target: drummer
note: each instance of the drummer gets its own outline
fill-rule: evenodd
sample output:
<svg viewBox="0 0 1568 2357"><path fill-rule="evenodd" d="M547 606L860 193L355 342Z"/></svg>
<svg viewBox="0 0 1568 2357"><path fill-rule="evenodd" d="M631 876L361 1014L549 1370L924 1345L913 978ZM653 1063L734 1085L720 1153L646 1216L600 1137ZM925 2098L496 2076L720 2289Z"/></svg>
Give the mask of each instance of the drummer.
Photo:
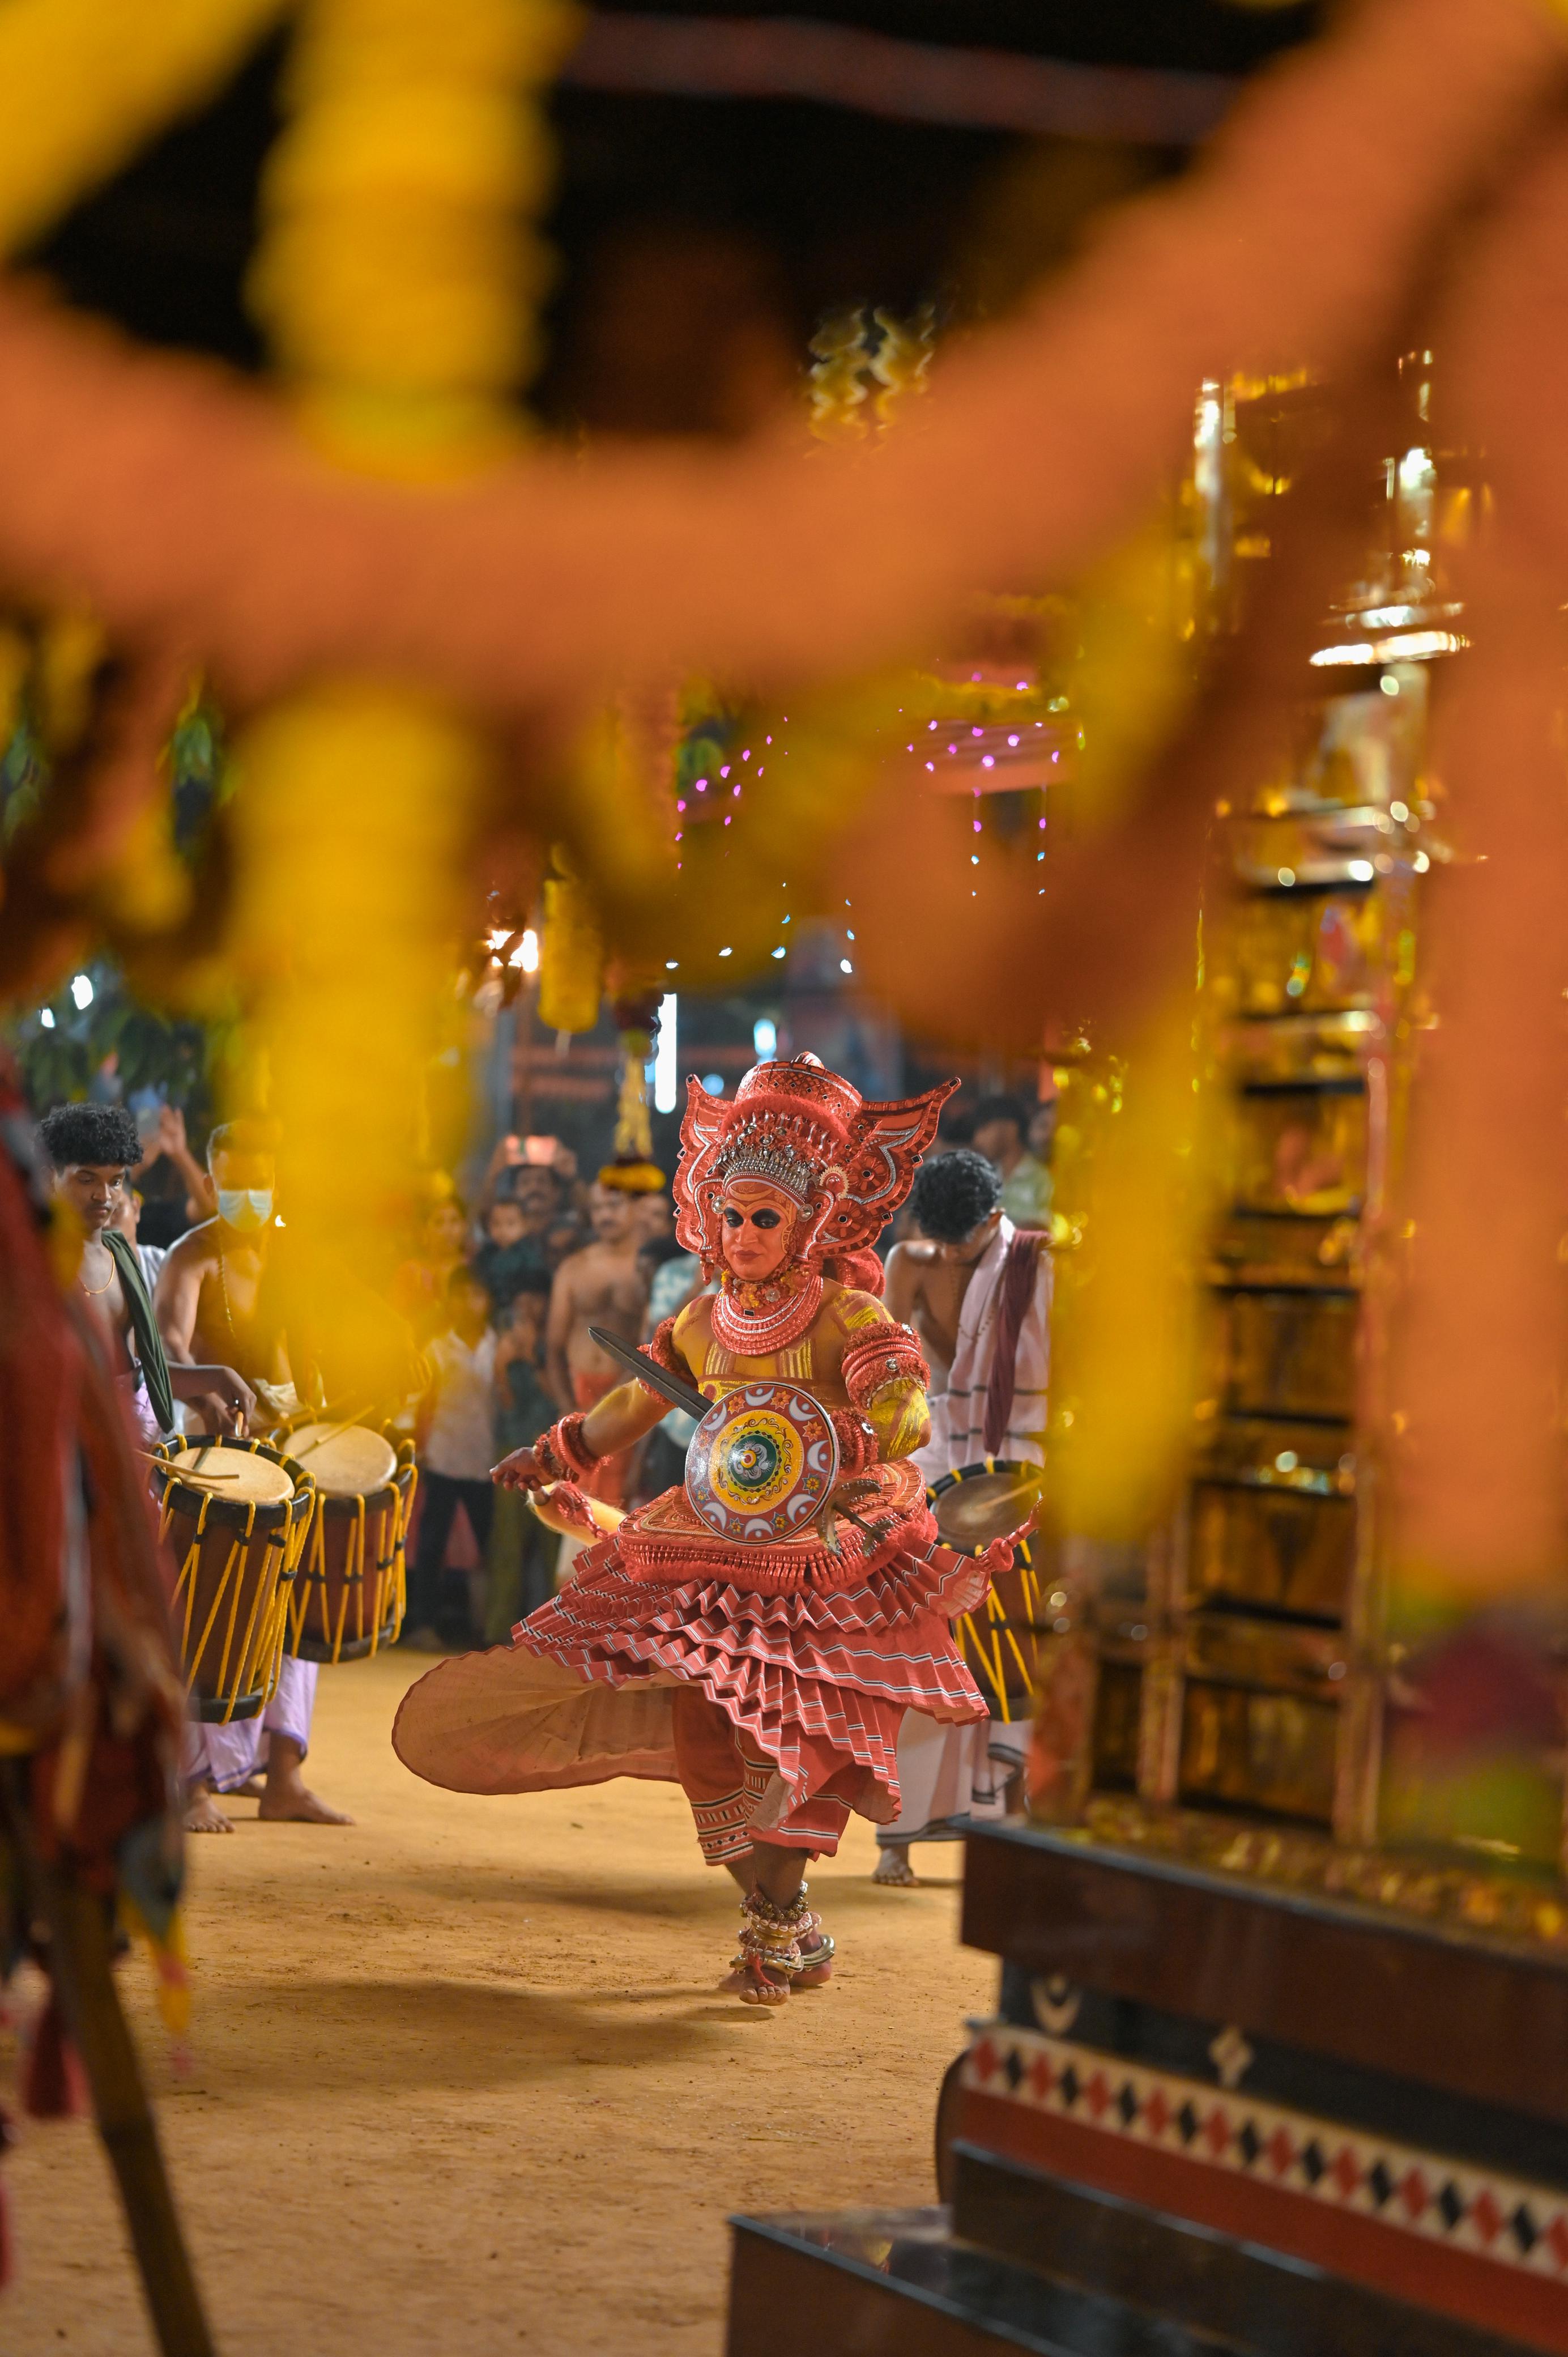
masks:
<svg viewBox="0 0 1568 2357"><path fill-rule="evenodd" d="M170 1361L230 1354L252 1383L287 1382L288 1369L282 1329L268 1284L274 1236L275 1158L271 1125L243 1120L214 1128L208 1145L208 1166L217 1196L218 1214L188 1231L170 1249L159 1275L155 1297L158 1321Z"/></svg>
<svg viewBox="0 0 1568 2357"><path fill-rule="evenodd" d="M916 1326L935 1362L948 1364L947 1389L931 1399L931 1437L915 1458L929 1483L989 1458L1043 1464L1052 1269L1042 1232L1015 1228L1003 1208L1003 1175L989 1159L960 1147L920 1167L908 1202L923 1241L897 1244L889 1257L886 1295L890 1312ZM874 1878L883 1885L913 1886L908 1849L915 1840L961 1839L976 1815L994 1819L1005 1812L1021 1774L1032 1716L1025 1692L1018 1713L973 1725L944 1726L913 1710L906 1714L898 1737L897 1768L902 1803L899 1817L876 1830L880 1858ZM993 1583L999 1604L1017 1609L1016 1569ZM983 1674L980 1682L997 1714L1000 1699Z"/></svg>
<svg viewBox="0 0 1568 2357"><path fill-rule="evenodd" d="M207 1160L217 1197L218 1215L191 1230L169 1250L155 1291L157 1322L171 1365L182 1366L220 1340L252 1382L286 1384L290 1379L285 1339L268 1282L274 1234L275 1147L270 1125L240 1121L213 1130ZM308 1749L318 1666L285 1653L276 1691L261 1717L222 1725L193 1725L188 1734L188 1831L229 1832L233 1828L218 1795L257 1796L263 1819L338 1824L352 1822L320 1800L304 1782L301 1765ZM254 1780L264 1767L264 1785Z"/></svg>
<svg viewBox="0 0 1568 2357"><path fill-rule="evenodd" d="M141 1146L134 1120L124 1107L93 1103L59 1105L42 1118L38 1135L52 1166L54 1195L70 1209L85 1232L77 1283L109 1337L113 1372L142 1440L149 1448L175 1426L174 1401L209 1401L215 1423L224 1431L242 1429L255 1405L255 1394L243 1376L222 1359L197 1365L187 1352L170 1364L134 1250L119 1232L115 1218L126 1203L130 1170L141 1157Z"/></svg>

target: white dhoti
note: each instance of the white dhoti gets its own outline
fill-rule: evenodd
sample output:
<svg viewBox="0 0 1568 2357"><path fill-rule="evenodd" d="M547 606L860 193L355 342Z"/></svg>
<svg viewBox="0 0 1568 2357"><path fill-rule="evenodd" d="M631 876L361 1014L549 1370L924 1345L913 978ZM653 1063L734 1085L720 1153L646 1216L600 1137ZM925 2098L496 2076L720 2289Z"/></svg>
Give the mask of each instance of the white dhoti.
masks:
<svg viewBox="0 0 1568 2357"><path fill-rule="evenodd" d="M182 1770L188 1782L207 1781L219 1792L231 1792L268 1765L271 1737L275 1734L298 1744L302 1755L307 1750L319 1665L287 1655L284 1656L277 1688L263 1712L254 1717L222 1724L188 1721L182 1754Z"/></svg>
<svg viewBox="0 0 1568 2357"><path fill-rule="evenodd" d="M901 1846L918 1841L961 1839L974 1824L999 1821L1006 1812L1006 1785L1023 1765L1030 1733L1030 1722L990 1720L961 1726L945 1726L912 1709L905 1714L897 1740L897 1770L901 1799L900 1813L893 1824L876 1828L878 1845Z"/></svg>
<svg viewBox="0 0 1568 2357"><path fill-rule="evenodd" d="M914 1458L929 1483L988 1457L1043 1464L1047 1403L1051 1267L1046 1249L1038 1251L1031 1296L1022 1314L1011 1362L995 1392L997 1326L1010 1248L1017 1231L1006 1217L977 1265L964 1294L948 1391L931 1400L931 1439ZM903 1846L917 1841L961 1839L973 1824L997 1821L1006 1813L1005 1786L1023 1765L1031 1731L1028 1717L949 1727L911 1710L902 1722L897 1749L901 1809L895 1822L876 1828L879 1846Z"/></svg>

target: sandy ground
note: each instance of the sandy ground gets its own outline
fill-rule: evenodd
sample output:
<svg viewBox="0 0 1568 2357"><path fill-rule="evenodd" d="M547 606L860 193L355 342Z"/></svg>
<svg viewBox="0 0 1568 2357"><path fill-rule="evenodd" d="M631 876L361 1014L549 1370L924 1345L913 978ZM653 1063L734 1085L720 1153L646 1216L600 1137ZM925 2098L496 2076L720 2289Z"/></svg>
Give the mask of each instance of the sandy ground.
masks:
<svg viewBox="0 0 1568 2357"><path fill-rule="evenodd" d="M194 2069L174 2082L142 1958L121 1975L158 2101L165 2147L220 2349L336 2357L357 2342L377 2357L524 2351L532 2357L717 2352L722 2341L730 2212L931 2200L934 2095L969 2014L990 2008L995 1965L956 1945L957 1849L916 1853L940 1880L911 1893L874 1889L871 1830L855 1820L840 1855L811 1876L843 1958L833 1985L768 2016L714 1993L736 1921L733 1884L702 1867L679 1790L630 1782L522 1800L469 1800L417 1782L393 1759L387 1734L411 1665L398 1655L323 1674L311 1770L317 1790L357 1815L352 1830L260 1824L243 1802L235 1835L192 1841L190 1914L196 1994ZM5 2164L16 2246L16 2282L0 2302L5 2357L143 2357L152 2345L96 2131L75 2122L28 2126Z"/></svg>

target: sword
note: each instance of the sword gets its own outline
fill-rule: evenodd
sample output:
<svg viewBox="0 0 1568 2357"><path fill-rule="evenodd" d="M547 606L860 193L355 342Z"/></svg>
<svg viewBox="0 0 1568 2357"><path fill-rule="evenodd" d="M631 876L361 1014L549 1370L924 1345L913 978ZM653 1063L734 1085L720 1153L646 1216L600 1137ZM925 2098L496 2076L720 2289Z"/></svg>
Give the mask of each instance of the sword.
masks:
<svg viewBox="0 0 1568 2357"><path fill-rule="evenodd" d="M603 1328L590 1325L587 1330L591 1340L622 1367L678 1408L701 1420L714 1405L696 1386L664 1370L639 1350Z"/></svg>
<svg viewBox="0 0 1568 2357"><path fill-rule="evenodd" d="M590 1325L587 1330L592 1340L624 1369L674 1405L702 1421L714 1405L693 1385L667 1372L639 1350L603 1328ZM886 1534L847 1503L837 1491L826 1501L822 1512L831 1509L880 1544Z"/></svg>

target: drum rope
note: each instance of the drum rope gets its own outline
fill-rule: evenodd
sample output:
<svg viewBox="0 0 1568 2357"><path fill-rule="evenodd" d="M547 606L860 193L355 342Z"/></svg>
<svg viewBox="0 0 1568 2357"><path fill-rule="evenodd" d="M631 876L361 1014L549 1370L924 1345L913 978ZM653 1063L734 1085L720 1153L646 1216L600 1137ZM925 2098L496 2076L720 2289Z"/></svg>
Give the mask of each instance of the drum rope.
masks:
<svg viewBox="0 0 1568 2357"><path fill-rule="evenodd" d="M176 1593L188 1582L181 1638L182 1660L191 1663L189 1643L190 1627L195 1605L197 1568L199 1565L210 1497L210 1493L203 1493L199 1505L194 1534L182 1566ZM196 1672L193 1663L187 1679L188 1691L193 1690Z"/></svg>
<svg viewBox="0 0 1568 2357"><path fill-rule="evenodd" d="M274 1566L269 1579L268 1557L275 1552L281 1555L286 1544L286 1525L279 1533L269 1532L264 1541L259 1578L254 1590L236 1675L236 1689L249 1685L269 1651L269 1628L275 1619L274 1604L278 1593L277 1566ZM257 1631L258 1617L263 1616L260 1635ZM232 1714L232 1703L224 1723Z"/></svg>
<svg viewBox="0 0 1568 2357"><path fill-rule="evenodd" d="M976 1666L988 1682L994 1685L1005 1721L1007 1706L1005 1694L987 1658L972 1613L966 1612L960 1616L959 1627L969 1638Z"/></svg>
<svg viewBox="0 0 1568 2357"><path fill-rule="evenodd" d="M336 1630L332 1629L327 1618L328 1609L325 1594L323 1598L324 1632L331 1645L331 1660L334 1666L339 1662L345 1629L349 1591L355 1577L355 1554L357 1538L362 1549L363 1516L363 1496L357 1501L360 1511L346 1537L343 1586L338 1601Z"/></svg>
<svg viewBox="0 0 1568 2357"><path fill-rule="evenodd" d="M281 1538L282 1559L269 1611L267 1628L258 1656L267 1655L269 1663L264 1687L265 1699L270 1700L276 1691L283 1655L288 1650L293 1592L309 1524L301 1509L311 1494L304 1488L296 1490Z"/></svg>
<svg viewBox="0 0 1568 2357"><path fill-rule="evenodd" d="M408 1478L406 1490L401 1491L394 1525L392 1557L393 1583L392 1641L395 1641L401 1631L406 1609L406 1536L418 1482L418 1472L411 1458L405 1469Z"/></svg>
<svg viewBox="0 0 1568 2357"><path fill-rule="evenodd" d="M190 1663L190 1682L193 1685L195 1677L224 1598L230 1579L241 1553L241 1541L235 1540L231 1545L227 1560L209 1611L193 1656L187 1654ZM226 1718L231 1715L231 1704Z"/></svg>
<svg viewBox="0 0 1568 2357"><path fill-rule="evenodd" d="M388 1609L395 1601L395 1573L403 1496L394 1479L384 1493L384 1504L378 1525L378 1550L375 1566L376 1576L370 1645L372 1658L379 1649L380 1635Z"/></svg>
<svg viewBox="0 0 1568 2357"><path fill-rule="evenodd" d="M217 1680L220 1692L227 1694L230 1697L223 1722L227 1724L231 1718L243 1664L237 1669L235 1687L231 1688L228 1680L229 1663L241 1598L242 1581L236 1577L233 1585ZM238 1559L248 1552L254 1523L254 1506L252 1501L242 1536L233 1542L224 1577L225 1584Z"/></svg>

